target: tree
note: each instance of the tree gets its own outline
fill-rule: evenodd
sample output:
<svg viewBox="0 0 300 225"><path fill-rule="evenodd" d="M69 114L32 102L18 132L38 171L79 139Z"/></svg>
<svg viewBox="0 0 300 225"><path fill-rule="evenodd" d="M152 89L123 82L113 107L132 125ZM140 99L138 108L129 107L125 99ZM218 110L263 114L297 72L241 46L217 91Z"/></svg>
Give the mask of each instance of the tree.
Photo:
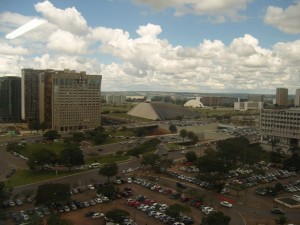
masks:
<svg viewBox="0 0 300 225"><path fill-rule="evenodd" d="M280 215L279 217L275 219L276 224L283 225L287 224L288 222L288 218L284 215Z"/></svg>
<svg viewBox="0 0 300 225"><path fill-rule="evenodd" d="M36 203L34 204L39 205L43 204L47 205L51 205L51 203L58 202L66 203L70 201L71 200L70 193L70 187L68 184L52 183L48 183L46 184L40 185L38 188L36 198Z"/></svg>
<svg viewBox="0 0 300 225"><path fill-rule="evenodd" d="M169 129L171 133L176 133L177 132L177 128L175 124L170 124Z"/></svg>
<svg viewBox="0 0 300 225"><path fill-rule="evenodd" d="M83 133L79 132L75 132L74 134L73 132L73 138L72 138L74 142L80 142L84 140L85 138Z"/></svg>
<svg viewBox="0 0 300 225"><path fill-rule="evenodd" d="M187 130L183 129L180 130L180 135L183 139L184 140L187 136Z"/></svg>
<svg viewBox="0 0 300 225"><path fill-rule="evenodd" d="M195 135L196 134L192 131L188 131L187 134L188 139L193 140Z"/></svg>
<svg viewBox="0 0 300 225"><path fill-rule="evenodd" d="M50 140L52 140L60 138L60 136L57 130L49 130L45 132L43 136Z"/></svg>
<svg viewBox="0 0 300 225"><path fill-rule="evenodd" d="M229 225L231 218L225 215L224 214L223 212L219 211L215 212L213 212L202 218L201 225Z"/></svg>
<svg viewBox="0 0 300 225"><path fill-rule="evenodd" d="M4 207L3 206L2 204L11 197L12 192L12 188L8 187L7 188L4 182L0 182L0 208Z"/></svg>
<svg viewBox="0 0 300 225"><path fill-rule="evenodd" d="M274 151L274 149L277 145L279 142L280 141L273 136L268 140L271 145L272 151Z"/></svg>
<svg viewBox="0 0 300 225"><path fill-rule="evenodd" d="M72 144L70 144L60 152L59 160L60 158L60 163L69 168L70 171L73 166L79 166L84 164L84 156L82 150L80 150L78 145Z"/></svg>
<svg viewBox="0 0 300 225"><path fill-rule="evenodd" d="M44 165L47 164L52 164L50 165L56 164L57 160L57 156L55 152L53 150L49 149L39 149L33 152L29 155L29 159L27 163L31 170L32 169L36 169L36 167L39 167L39 169L44 169Z"/></svg>
<svg viewBox="0 0 300 225"><path fill-rule="evenodd" d="M166 209L165 214L174 218L178 217L182 212L190 212L190 208L186 206L184 206L180 204L175 204L171 205Z"/></svg>
<svg viewBox="0 0 300 225"><path fill-rule="evenodd" d="M290 151L291 152L293 156L298 155L300 151L300 148L298 146L294 145L293 145L289 147L288 151Z"/></svg>
<svg viewBox="0 0 300 225"><path fill-rule="evenodd" d="M146 129L141 127L136 129L135 130L134 132L137 137L144 137L146 134Z"/></svg>
<svg viewBox="0 0 300 225"><path fill-rule="evenodd" d="M100 168L98 174L108 177L107 178L108 184L109 182L110 177L115 176L118 174L118 165L115 163L110 163L106 164Z"/></svg>
<svg viewBox="0 0 300 225"><path fill-rule="evenodd" d="M123 222L118 220L121 218L122 218L126 217L130 215L129 212L119 209L114 209L112 210L111 210L107 212L106 213L106 218L108 218L108 220L112 220L114 222Z"/></svg>
<svg viewBox="0 0 300 225"><path fill-rule="evenodd" d="M193 151L187 151L189 152L185 153L185 158L186 158L188 162L193 162L197 160L197 156L195 152Z"/></svg>
<svg viewBox="0 0 300 225"><path fill-rule="evenodd" d="M142 165L147 166L149 165L153 170L160 162L161 161L161 157L159 155L155 154L147 154L149 155L145 155L144 154L143 159L141 162Z"/></svg>

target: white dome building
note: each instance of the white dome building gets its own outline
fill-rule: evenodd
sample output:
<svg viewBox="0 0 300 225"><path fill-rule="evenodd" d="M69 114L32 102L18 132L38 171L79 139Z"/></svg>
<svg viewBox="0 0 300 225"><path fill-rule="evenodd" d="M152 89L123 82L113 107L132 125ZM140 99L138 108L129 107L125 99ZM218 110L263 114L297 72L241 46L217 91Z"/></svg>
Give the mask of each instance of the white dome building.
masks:
<svg viewBox="0 0 300 225"><path fill-rule="evenodd" d="M204 106L202 102L200 101L200 97L196 97L196 99L194 99L187 101L184 105L184 107L199 108L204 108Z"/></svg>

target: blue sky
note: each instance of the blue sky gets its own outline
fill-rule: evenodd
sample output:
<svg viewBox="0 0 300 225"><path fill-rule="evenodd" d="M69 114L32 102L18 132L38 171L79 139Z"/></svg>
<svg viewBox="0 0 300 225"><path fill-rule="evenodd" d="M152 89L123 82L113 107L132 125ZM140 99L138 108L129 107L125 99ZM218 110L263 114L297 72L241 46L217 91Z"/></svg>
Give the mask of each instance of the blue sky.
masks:
<svg viewBox="0 0 300 225"><path fill-rule="evenodd" d="M84 70L92 74L103 74L102 90L109 91L143 90L166 91L217 92L274 93L277 86L289 88L292 95L300 80L300 71L298 63L300 58L300 13L300 1L284 0L214 0L171 0L167 1L153 0L57 0L47 1L25 0L0 0L0 59L2 63L0 75L20 75L21 68L30 67L39 69L43 68ZM13 40L7 40L4 36L35 17L46 19L47 23Z"/></svg>

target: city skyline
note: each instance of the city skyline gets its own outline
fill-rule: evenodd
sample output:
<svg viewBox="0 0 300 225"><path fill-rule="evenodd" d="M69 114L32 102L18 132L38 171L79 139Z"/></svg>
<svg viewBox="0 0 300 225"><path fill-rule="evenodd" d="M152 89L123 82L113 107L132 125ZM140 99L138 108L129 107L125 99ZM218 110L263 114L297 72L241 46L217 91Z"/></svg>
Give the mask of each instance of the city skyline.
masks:
<svg viewBox="0 0 300 225"><path fill-rule="evenodd" d="M0 76L15 75L20 76L22 68L46 69L69 69L79 71L85 71L89 74L102 74L102 91L162 91L212 93L251 93L274 94L277 87L289 88L289 94L294 94L300 81L300 68L298 64L300 57L300 13L300 1L250 1L246 0L216 1L206 1L198 2L193 0L171 1L164 2L145 0L111 0L86 3L72 0L68 1L15 1L5 2L0 0L0 63ZM5 39L6 35L35 18L39 18L47 22L15 39Z"/></svg>

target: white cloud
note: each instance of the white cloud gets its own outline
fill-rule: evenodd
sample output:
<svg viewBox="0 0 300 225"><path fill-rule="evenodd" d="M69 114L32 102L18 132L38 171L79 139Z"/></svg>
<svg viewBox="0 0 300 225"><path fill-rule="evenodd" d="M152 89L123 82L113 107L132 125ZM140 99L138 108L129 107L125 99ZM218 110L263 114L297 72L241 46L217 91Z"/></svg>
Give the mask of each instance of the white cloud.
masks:
<svg viewBox="0 0 300 225"><path fill-rule="evenodd" d="M57 32L52 33L49 37L47 45L47 48L54 51L63 53L76 53L81 54L85 53L87 48L87 44L85 40L81 37L73 34L67 31L59 30L55 31Z"/></svg>
<svg viewBox="0 0 300 225"><path fill-rule="evenodd" d="M273 26L286 33L295 34L296 34L300 33L300 5L300 1L298 0L294 4L285 9L283 9L279 7L274 6L270 6L268 7L265 15L264 20L265 23Z"/></svg>
<svg viewBox="0 0 300 225"><path fill-rule="evenodd" d="M167 0L163 1L159 0L133 0L133 2L143 4L147 4L156 10L163 10L167 8L175 8L175 16L181 16L186 14L190 14L203 15L207 16L214 22L220 23L224 22L228 20L236 21L246 18L238 13L246 9L247 5L251 0L224 0L220 1L206 0Z"/></svg>
<svg viewBox="0 0 300 225"><path fill-rule="evenodd" d="M61 28L62 29L77 34L84 34L88 29L87 23L85 19L83 17L80 12L78 12L76 8L72 7L73 8L67 8L64 10L56 8L52 3L48 1L46 1L35 4L35 8L37 12L41 13L45 19Z"/></svg>
<svg viewBox="0 0 300 225"><path fill-rule="evenodd" d="M26 49L20 46L17 46L15 47L5 43L1 43L0 41L0 54L7 55L24 55L29 54L29 51Z"/></svg>

